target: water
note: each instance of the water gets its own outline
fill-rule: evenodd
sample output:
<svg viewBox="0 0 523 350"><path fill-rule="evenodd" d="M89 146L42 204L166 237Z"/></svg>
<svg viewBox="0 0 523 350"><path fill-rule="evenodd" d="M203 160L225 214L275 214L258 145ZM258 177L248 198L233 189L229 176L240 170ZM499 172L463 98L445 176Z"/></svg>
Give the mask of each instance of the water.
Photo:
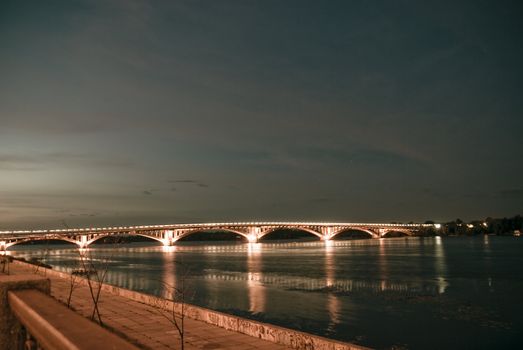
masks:
<svg viewBox="0 0 523 350"><path fill-rule="evenodd" d="M265 243L182 243L175 247L162 247L147 243L132 243L114 247L102 245L94 246L88 251L98 263L109 263L108 283L126 288L167 297L170 289L165 285L180 286L183 280L191 303L217 310L332 338L377 348L437 349L446 348L523 348L523 238L486 236L473 238L407 238L321 242ZM13 246L11 254L28 258L39 257L58 270L70 271L78 266L78 252L70 246L49 246L49 254L42 253L43 246Z"/></svg>

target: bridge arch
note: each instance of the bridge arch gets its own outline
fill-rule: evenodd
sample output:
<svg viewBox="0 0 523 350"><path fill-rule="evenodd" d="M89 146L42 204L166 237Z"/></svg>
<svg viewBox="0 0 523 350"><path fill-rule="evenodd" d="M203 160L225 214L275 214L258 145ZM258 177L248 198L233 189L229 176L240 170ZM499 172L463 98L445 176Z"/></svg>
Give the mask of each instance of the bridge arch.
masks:
<svg viewBox="0 0 523 350"><path fill-rule="evenodd" d="M151 235L144 234L140 233L133 233L117 234L109 233L107 234L101 234L97 235L91 239L86 241L85 247L87 247L99 240L108 237L113 237L134 236L138 236L147 238L151 240L157 241L163 244L164 240L161 238Z"/></svg>
<svg viewBox="0 0 523 350"><path fill-rule="evenodd" d="M361 232L369 236L369 238L379 238L379 235L375 232L369 229L358 227L345 227L333 233L330 238L332 239L346 232L353 231Z"/></svg>
<svg viewBox="0 0 523 350"><path fill-rule="evenodd" d="M394 234L395 237L397 233L401 234L404 236L413 236L414 234L413 232L407 229L392 229L382 232L381 237L384 238L391 237L391 234Z"/></svg>
<svg viewBox="0 0 523 350"><path fill-rule="evenodd" d="M213 228L209 229L192 229L188 231L183 233L176 237L174 237L173 241L176 242L194 234L201 233L208 233L212 234L213 231L227 232L230 233L240 236L246 240L249 241L249 234L238 230L226 228L218 228L214 229Z"/></svg>
<svg viewBox="0 0 523 350"><path fill-rule="evenodd" d="M280 227L276 227L268 229L259 234L257 238L259 240L268 235L276 231L280 230L284 230L299 231L306 232L318 237L320 240L324 238L322 234L321 233L309 228L305 227L287 227L284 226Z"/></svg>
<svg viewBox="0 0 523 350"><path fill-rule="evenodd" d="M134 234L130 234L128 235L136 236L145 237L155 241L157 241L163 244L166 242L162 239L158 237L150 235L138 233Z"/></svg>
<svg viewBox="0 0 523 350"><path fill-rule="evenodd" d="M73 239L66 237L56 236L58 237L48 237L42 236L44 237L31 237L14 241L6 243L5 248L6 250L12 246L24 243L35 241L63 241L79 246L79 243Z"/></svg>

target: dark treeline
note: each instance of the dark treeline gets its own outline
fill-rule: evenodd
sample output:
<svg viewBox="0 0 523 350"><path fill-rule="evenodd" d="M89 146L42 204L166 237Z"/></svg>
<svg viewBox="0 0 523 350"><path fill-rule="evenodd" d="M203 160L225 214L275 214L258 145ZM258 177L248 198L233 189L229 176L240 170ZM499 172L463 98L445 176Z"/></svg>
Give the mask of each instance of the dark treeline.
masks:
<svg viewBox="0 0 523 350"><path fill-rule="evenodd" d="M441 224L441 228L438 230L434 230L430 229L423 233L428 235L433 234L438 234L443 236L452 235L479 235L484 234L507 235L519 235L523 230L523 218L521 215L517 215L509 218L493 218L489 217L483 220L476 220L468 222L465 222L459 219ZM425 223L432 223L434 222L428 221Z"/></svg>

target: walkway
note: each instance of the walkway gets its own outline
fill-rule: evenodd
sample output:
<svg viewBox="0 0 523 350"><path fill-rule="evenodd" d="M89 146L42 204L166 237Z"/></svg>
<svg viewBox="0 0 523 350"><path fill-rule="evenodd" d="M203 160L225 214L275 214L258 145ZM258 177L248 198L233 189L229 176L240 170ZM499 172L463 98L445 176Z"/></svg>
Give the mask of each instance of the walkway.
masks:
<svg viewBox="0 0 523 350"><path fill-rule="evenodd" d="M128 299L102 292L99 304L100 313L105 326L142 348L155 350L180 349L180 338L174 326L166 317L162 316L157 308ZM281 350L290 348L239 333L226 330L203 322L185 318L185 350L197 349L212 350L225 349L246 350L250 349L271 350ZM74 310L86 317L90 317L93 308L89 290L86 286L75 285L71 304ZM66 303L70 286L70 281L52 276L47 276L51 281L51 295L60 301ZM36 269L16 264L10 264L10 270L12 274L34 273ZM39 272L43 272L41 267Z"/></svg>

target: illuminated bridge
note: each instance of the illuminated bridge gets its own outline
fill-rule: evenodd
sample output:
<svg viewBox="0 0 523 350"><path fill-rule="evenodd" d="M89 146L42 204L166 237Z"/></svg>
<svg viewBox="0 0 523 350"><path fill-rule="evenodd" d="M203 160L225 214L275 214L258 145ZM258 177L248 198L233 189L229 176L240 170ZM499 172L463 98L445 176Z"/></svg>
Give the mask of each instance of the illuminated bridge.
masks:
<svg viewBox="0 0 523 350"><path fill-rule="evenodd" d="M424 229L439 228L439 224L405 224L371 223L329 223L307 222L233 222L231 223L208 223L186 224L129 226L67 229L16 231L0 231L0 250L4 251L11 246L20 243L41 240L61 240L76 244L81 248L85 248L99 239L112 236L141 236L156 240L167 246L174 245L178 240L198 232L207 232L211 235L216 232L223 231L230 232L243 237L249 242L256 242L273 231L287 229L304 231L321 239L327 241L346 231L360 231L372 238L381 238L392 232L400 232L410 236Z"/></svg>

